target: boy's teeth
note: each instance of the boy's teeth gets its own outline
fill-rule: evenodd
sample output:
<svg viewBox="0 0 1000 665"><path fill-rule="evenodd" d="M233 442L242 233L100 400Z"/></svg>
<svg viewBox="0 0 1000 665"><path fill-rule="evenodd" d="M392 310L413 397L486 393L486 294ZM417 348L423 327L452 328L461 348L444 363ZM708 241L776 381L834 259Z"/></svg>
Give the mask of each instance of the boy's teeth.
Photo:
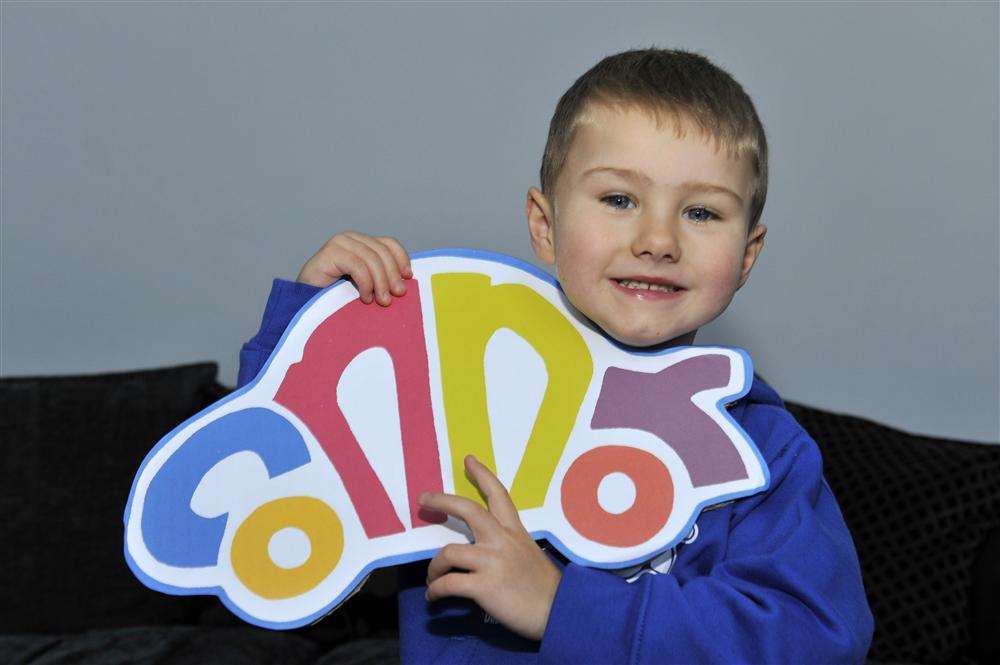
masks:
<svg viewBox="0 0 1000 665"><path fill-rule="evenodd" d="M629 288L641 290L654 290L668 292L673 292L677 290L677 288L662 285L646 283L633 280L616 280L621 284Z"/></svg>

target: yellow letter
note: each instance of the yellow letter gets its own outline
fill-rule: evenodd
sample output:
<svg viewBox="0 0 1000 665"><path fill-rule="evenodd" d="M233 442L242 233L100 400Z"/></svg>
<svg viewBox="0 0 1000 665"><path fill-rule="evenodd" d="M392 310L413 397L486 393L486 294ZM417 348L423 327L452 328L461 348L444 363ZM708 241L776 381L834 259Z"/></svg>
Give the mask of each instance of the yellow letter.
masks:
<svg viewBox="0 0 1000 665"><path fill-rule="evenodd" d="M593 361L585 341L570 321L543 296L527 286L519 284L491 285L489 276L475 273L445 273L431 276L447 425L456 494L484 502L465 475L463 461L466 454L473 454L485 465L496 473L488 415L484 365L486 347L493 334L500 328L508 328L526 340L539 354L545 363L548 379L543 399L510 491L511 497L518 509L534 508L542 505L550 481L576 419L593 372Z"/></svg>
<svg viewBox="0 0 1000 665"><path fill-rule="evenodd" d="M240 525L234 536L230 556L234 571L246 587L263 598L277 600L294 597L312 589L331 573L339 561L344 549L343 528L338 516L325 502L311 497L297 496L274 500L260 506ZM276 532L288 527L298 528L304 532L310 540L311 551L307 561L296 567L288 569L275 565L268 552L269 541Z"/></svg>

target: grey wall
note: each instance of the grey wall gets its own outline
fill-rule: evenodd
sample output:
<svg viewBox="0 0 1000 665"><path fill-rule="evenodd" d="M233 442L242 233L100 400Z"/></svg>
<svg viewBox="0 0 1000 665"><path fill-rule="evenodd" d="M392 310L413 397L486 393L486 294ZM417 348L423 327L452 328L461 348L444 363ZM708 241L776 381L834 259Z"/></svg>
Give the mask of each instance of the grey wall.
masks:
<svg viewBox="0 0 1000 665"><path fill-rule="evenodd" d="M771 185L764 220L770 228L767 245L747 289L697 340L747 348L761 373L787 398L925 433L995 442L998 434L998 7L997 3L666 4L347 4L6 2L2 10L2 374L91 373L216 359L224 382L234 382L239 345L255 332L272 277L294 278L303 261L332 233L350 228L400 237L411 251L447 246L481 247L532 260L523 211L524 193L536 180L549 119L559 96L580 74L609 52L653 45L698 50L732 73L756 100L772 149Z"/></svg>

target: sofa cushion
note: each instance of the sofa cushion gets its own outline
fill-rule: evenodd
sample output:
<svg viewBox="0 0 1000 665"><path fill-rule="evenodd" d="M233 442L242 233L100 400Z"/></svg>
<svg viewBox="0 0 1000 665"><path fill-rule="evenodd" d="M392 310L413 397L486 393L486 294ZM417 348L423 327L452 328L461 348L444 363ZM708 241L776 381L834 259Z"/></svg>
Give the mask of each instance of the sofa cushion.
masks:
<svg viewBox="0 0 1000 665"><path fill-rule="evenodd" d="M63 635L0 635L0 651L6 662L28 665L118 665L122 663L156 663L160 665L242 665L305 665L315 663L321 655L321 647L301 637L244 625L240 627L214 628L179 626L154 626L88 631ZM382 651L392 654L387 647Z"/></svg>
<svg viewBox="0 0 1000 665"><path fill-rule="evenodd" d="M824 475L836 496L857 548L866 591L875 620L875 631L869 657L874 661L922 663L976 661L971 632L974 564L990 532L1000 526L1000 445L987 445L913 435L868 420L789 403L787 407L818 444L824 457Z"/></svg>
<svg viewBox="0 0 1000 665"><path fill-rule="evenodd" d="M176 597L149 590L129 571L123 555L123 515L132 480L144 457L162 436L217 398L216 364L206 363L151 370L83 376L0 378L0 515L0 536L6 559L0 570L0 589L4 590L5 602L0 603L0 631L8 633L77 631L110 627L191 622L210 600L204 597Z"/></svg>
<svg viewBox="0 0 1000 665"><path fill-rule="evenodd" d="M982 663L1000 663L1000 526L990 532L978 555L973 570L974 583L972 603L973 613L973 654Z"/></svg>

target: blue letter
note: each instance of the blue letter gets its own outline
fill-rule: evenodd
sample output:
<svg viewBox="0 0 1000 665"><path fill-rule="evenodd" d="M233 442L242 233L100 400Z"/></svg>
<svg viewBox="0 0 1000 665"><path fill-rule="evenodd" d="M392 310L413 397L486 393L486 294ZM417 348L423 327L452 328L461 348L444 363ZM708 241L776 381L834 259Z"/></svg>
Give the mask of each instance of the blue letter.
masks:
<svg viewBox="0 0 1000 665"><path fill-rule="evenodd" d="M194 434L170 456L152 479L146 493L142 514L142 536L149 553L162 563L179 567L198 567L211 566L217 563L218 551L225 529L227 517L223 515L213 518L200 517L191 510L190 502L195 490L206 473L220 461L238 452L249 451L256 453L263 461L271 478L295 469L310 461L308 450L299 433L285 418L267 409L256 407L231 413L212 422Z"/></svg>

